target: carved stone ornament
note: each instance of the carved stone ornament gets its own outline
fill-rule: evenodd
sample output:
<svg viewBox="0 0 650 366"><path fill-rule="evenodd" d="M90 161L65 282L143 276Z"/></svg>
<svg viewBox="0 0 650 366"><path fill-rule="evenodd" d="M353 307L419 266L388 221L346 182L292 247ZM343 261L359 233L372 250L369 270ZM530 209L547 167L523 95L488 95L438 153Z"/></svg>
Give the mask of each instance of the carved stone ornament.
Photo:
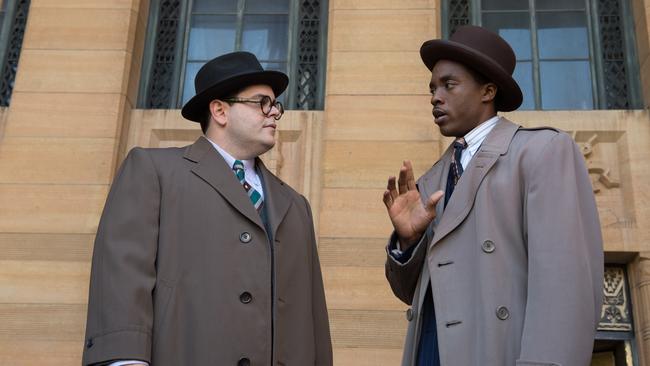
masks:
<svg viewBox="0 0 650 366"><path fill-rule="evenodd" d="M629 300L627 293L627 282L624 270L620 267L605 267L604 276L603 300L601 316L598 326L598 331L615 331L632 332L632 320L630 316Z"/></svg>
<svg viewBox="0 0 650 366"><path fill-rule="evenodd" d="M577 137L577 131L572 131L572 137L579 147L585 159L588 171L588 172L592 180L593 193L597 193L601 191L601 187L608 189L620 187L620 183L612 178L610 174L611 170L602 162L594 158L594 148L598 143L598 134L594 133L584 141L580 141Z"/></svg>

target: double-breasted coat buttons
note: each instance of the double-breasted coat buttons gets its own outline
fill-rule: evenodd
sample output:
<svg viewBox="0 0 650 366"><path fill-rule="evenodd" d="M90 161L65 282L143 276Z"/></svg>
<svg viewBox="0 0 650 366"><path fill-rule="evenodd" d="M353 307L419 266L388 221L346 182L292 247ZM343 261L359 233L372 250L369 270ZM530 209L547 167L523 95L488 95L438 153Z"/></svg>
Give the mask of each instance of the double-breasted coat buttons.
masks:
<svg viewBox="0 0 650 366"><path fill-rule="evenodd" d="M240 235L240 242L245 243L249 243L252 239L252 235L248 232L242 232Z"/></svg>
<svg viewBox="0 0 650 366"><path fill-rule="evenodd" d="M494 252L495 248L495 245L493 241L489 240L485 240L482 244L481 246L483 251L486 253L490 253Z"/></svg>
<svg viewBox="0 0 650 366"><path fill-rule="evenodd" d="M406 318L409 322L410 321L413 319L413 311L410 307L409 310L408 308L406 312L405 316L406 314Z"/></svg>
<svg viewBox="0 0 650 366"><path fill-rule="evenodd" d="M240 300L243 304L247 304L251 302L252 300L252 295L248 292L243 292L240 296Z"/></svg>
<svg viewBox="0 0 650 366"><path fill-rule="evenodd" d="M501 320L505 320L509 318L509 311L507 307L503 306L499 306L496 310L496 314L497 318Z"/></svg>
<svg viewBox="0 0 650 366"><path fill-rule="evenodd" d="M239 360L237 364L239 366L250 366L250 361L249 359L244 357Z"/></svg>

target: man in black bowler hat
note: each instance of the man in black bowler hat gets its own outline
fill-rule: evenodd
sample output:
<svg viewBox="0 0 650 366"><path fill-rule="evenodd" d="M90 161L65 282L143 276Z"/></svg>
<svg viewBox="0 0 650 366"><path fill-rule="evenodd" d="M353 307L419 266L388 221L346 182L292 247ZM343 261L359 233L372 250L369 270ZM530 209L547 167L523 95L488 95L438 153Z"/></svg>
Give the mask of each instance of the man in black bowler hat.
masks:
<svg viewBox="0 0 650 366"><path fill-rule="evenodd" d="M497 111L514 111L522 103L522 92L512 76L516 57L508 43L496 34L481 27L465 26L458 29L449 40L429 40L420 49L421 59L432 74L429 84L433 116L441 134L455 139L439 160L416 183L410 162L405 161L397 178L390 176L383 199L395 230L387 247L386 276L395 295L411 307L407 310L408 330L402 365L436 366L586 366L590 364L593 341L602 303L603 253L599 221L591 184L582 155L570 136L553 128L525 129L497 115Z"/></svg>
<svg viewBox="0 0 650 366"><path fill-rule="evenodd" d="M191 145L180 148L149 149L133 148L115 177L100 223L94 247L83 365L153 365L157 366L202 365L333 365L327 312L310 206L306 199L270 172L258 157L275 145L277 124L285 110L277 98L288 86L288 78L284 73L264 70L255 56L247 52L235 52L212 59L200 69L195 80L196 94L181 110L185 118L200 123L204 135Z"/></svg>

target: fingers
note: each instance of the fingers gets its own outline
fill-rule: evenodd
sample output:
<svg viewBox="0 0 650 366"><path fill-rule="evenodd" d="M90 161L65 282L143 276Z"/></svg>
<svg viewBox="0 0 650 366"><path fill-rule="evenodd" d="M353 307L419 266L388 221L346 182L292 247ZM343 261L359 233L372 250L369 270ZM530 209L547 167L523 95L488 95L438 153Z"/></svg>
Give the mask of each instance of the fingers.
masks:
<svg viewBox="0 0 650 366"><path fill-rule="evenodd" d="M389 191L387 189L383 194L383 201L387 209L389 209L391 208L393 203L393 199Z"/></svg>
<svg viewBox="0 0 650 366"><path fill-rule="evenodd" d="M403 164L406 169L406 182L408 190L415 190L416 188L415 180L413 172L412 164L409 160L405 160Z"/></svg>
<svg viewBox="0 0 650 366"><path fill-rule="evenodd" d="M383 194L383 201L387 208L388 210L391 207L394 201L398 196L397 190L396 189L395 178L396 177L392 176L388 178L387 189Z"/></svg>
<svg viewBox="0 0 650 366"><path fill-rule="evenodd" d="M403 165L400 169L398 181L399 194L404 194L408 192L407 179L407 169L405 165Z"/></svg>
<svg viewBox="0 0 650 366"><path fill-rule="evenodd" d="M398 193L397 191L395 181L396 183L396 179L394 176L390 176L388 180L387 189L392 199L393 200L394 200L398 197Z"/></svg>
<svg viewBox="0 0 650 366"><path fill-rule="evenodd" d="M427 201L425 205L425 210L434 216L435 216L435 208L437 204L444 195L444 191L440 190L432 194Z"/></svg>

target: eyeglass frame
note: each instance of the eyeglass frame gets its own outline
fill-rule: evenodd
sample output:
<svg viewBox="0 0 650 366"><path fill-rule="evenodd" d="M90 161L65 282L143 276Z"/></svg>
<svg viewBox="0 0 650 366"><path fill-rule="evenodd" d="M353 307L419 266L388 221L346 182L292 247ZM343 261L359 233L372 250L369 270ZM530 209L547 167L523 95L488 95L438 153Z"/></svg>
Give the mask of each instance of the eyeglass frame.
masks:
<svg viewBox="0 0 650 366"><path fill-rule="evenodd" d="M235 98L237 97L230 98L225 98L220 100L229 103L254 103L259 104L262 114L269 118L274 106L280 113L272 117L276 120L279 120L284 113L284 108L281 102L276 99L274 100L270 97L264 94L259 100L247 98ZM268 113L264 111L264 101L268 99L269 107Z"/></svg>

